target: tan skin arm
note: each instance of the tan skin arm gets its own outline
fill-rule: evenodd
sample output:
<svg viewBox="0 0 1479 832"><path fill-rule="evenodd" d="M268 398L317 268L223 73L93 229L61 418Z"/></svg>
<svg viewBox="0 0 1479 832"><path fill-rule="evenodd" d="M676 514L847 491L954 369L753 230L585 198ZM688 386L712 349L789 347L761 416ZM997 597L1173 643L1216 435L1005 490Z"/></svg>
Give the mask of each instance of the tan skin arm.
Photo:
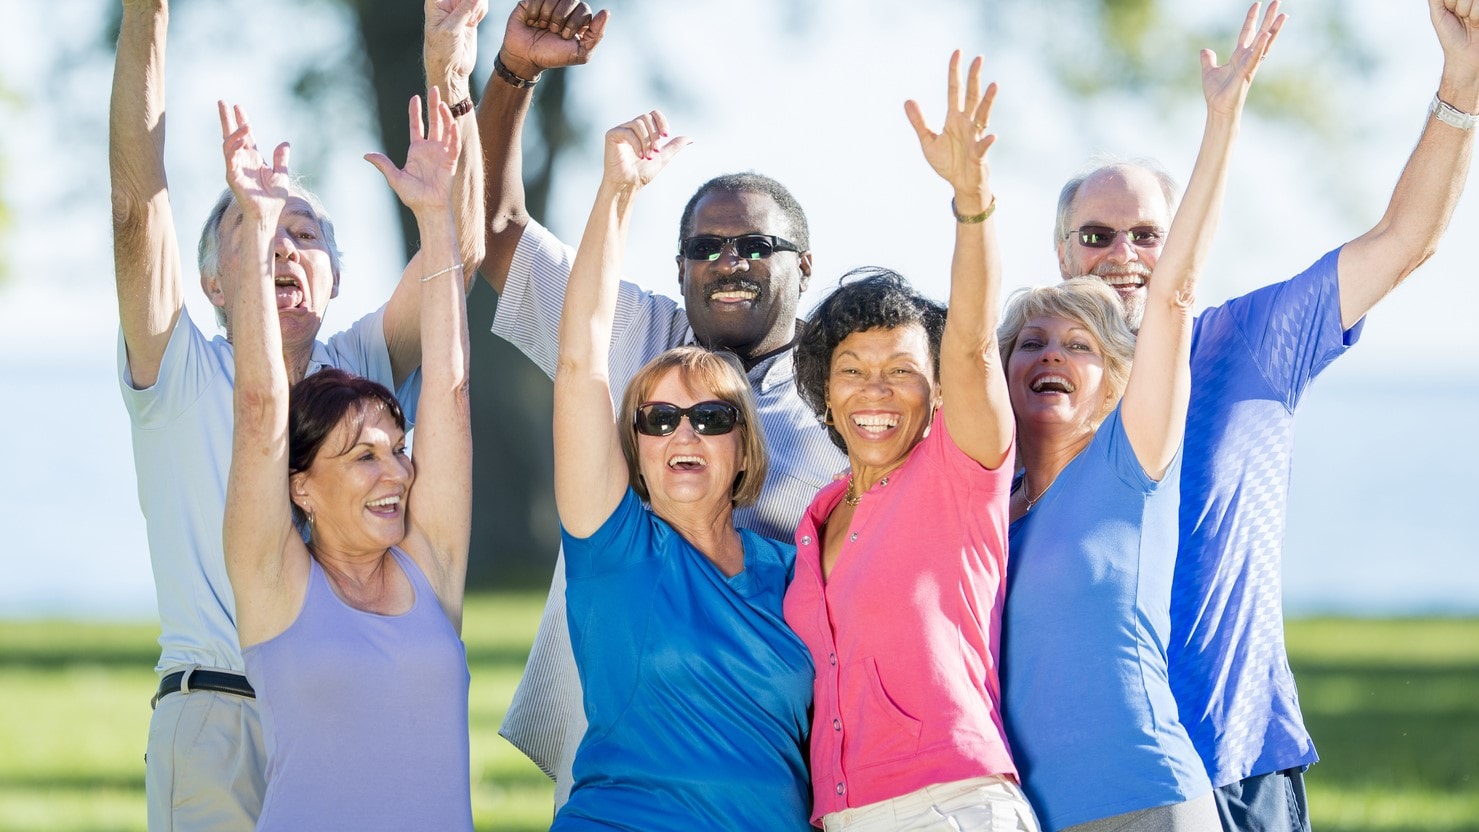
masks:
<svg viewBox="0 0 1479 832"><path fill-rule="evenodd" d="M1348 330L1435 252L1459 199L1467 177L1478 127L1464 131L1429 116L1417 145L1400 175L1385 214L1371 230L1347 244L1338 257L1338 279L1342 324ZM1443 101L1465 113L1479 113L1479 4L1466 0L1429 0L1429 12L1445 57L1437 95Z"/></svg>
<svg viewBox="0 0 1479 832"><path fill-rule="evenodd" d="M530 219L525 202L521 141L535 87L518 87L491 74L478 107L477 124L482 140L486 231L485 257L482 274L495 291L502 293L516 248ZM602 38L609 15L606 10L593 14L590 5L572 0L523 0L511 11L499 57L508 70L522 79L535 80L543 70L585 64Z"/></svg>
<svg viewBox="0 0 1479 832"><path fill-rule="evenodd" d="M1207 119L1201 147L1184 197L1174 219L1148 291L1145 314L1136 342L1134 364L1120 408L1126 435L1143 469L1155 481L1164 476L1182 443L1191 387L1190 354L1195 289L1215 236L1232 153L1247 93L1257 70L1286 19L1278 13L1279 0L1273 0L1259 25L1257 3L1250 7L1234 51L1225 65L1217 66L1214 52L1201 51L1203 89L1207 104Z"/></svg>
<svg viewBox="0 0 1479 832"><path fill-rule="evenodd" d="M1012 444L1014 424L1006 381L996 345L996 325L999 314L1002 270L994 220L988 216L984 221L971 223L956 222L949 308L941 344L940 391L948 433L966 454L989 470L1004 465ZM962 89L961 54L958 50L950 58L945 122L940 133L931 132L916 101L906 102L906 111L929 165L954 188L954 209L963 216L975 216L995 207L986 154L997 137L986 133L997 85L982 86L982 57L972 60Z"/></svg>
<svg viewBox="0 0 1479 832"><path fill-rule="evenodd" d="M421 292L416 283L422 275L460 263L464 290L468 290L483 258L483 238L479 231L483 224L483 171L476 120L464 116L457 126L461 144L453 188L454 216L459 247L451 257L433 258L425 246L409 261L386 307L383 326L396 387L422 364ZM487 0L426 0L423 57L428 84L449 107L469 97L469 77L477 56L477 25L487 11Z"/></svg>
<svg viewBox="0 0 1479 832"><path fill-rule="evenodd" d="M133 387L148 388L157 381L160 363L183 304L182 268L170 205L163 158L165 137L165 51L169 12L167 0L126 0L123 9L110 104L109 154L116 285L121 325Z"/></svg>

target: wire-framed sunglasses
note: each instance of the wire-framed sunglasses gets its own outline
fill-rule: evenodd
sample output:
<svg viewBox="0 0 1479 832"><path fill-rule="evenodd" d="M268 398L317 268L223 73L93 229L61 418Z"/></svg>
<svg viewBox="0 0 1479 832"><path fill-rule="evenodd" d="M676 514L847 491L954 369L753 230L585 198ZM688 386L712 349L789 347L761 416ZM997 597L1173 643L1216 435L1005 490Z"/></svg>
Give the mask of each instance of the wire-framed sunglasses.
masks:
<svg viewBox="0 0 1479 832"><path fill-rule="evenodd" d="M684 239L680 242L680 253L685 259L699 261L713 261L718 259L726 246L733 245L737 257L747 260L766 259L777 251L800 252L797 245L778 236L758 234L747 234L734 237L724 237L716 235L698 235Z"/></svg>
<svg viewBox="0 0 1479 832"><path fill-rule="evenodd" d="M1122 230L1100 225L1086 225L1069 232L1068 236L1076 239L1079 244L1088 248L1102 249L1110 247L1121 233L1125 234L1129 242L1134 246L1140 248L1150 248L1160 245L1164 242L1166 231L1154 226L1139 226Z"/></svg>
<svg viewBox="0 0 1479 832"><path fill-rule="evenodd" d="M634 414L634 427L639 434L661 437L673 434L678 428L683 418L687 417L694 431L699 435L710 436L722 435L731 432L740 420L740 410L726 401L712 400L697 403L685 408L666 402L657 401L644 403L638 406Z"/></svg>

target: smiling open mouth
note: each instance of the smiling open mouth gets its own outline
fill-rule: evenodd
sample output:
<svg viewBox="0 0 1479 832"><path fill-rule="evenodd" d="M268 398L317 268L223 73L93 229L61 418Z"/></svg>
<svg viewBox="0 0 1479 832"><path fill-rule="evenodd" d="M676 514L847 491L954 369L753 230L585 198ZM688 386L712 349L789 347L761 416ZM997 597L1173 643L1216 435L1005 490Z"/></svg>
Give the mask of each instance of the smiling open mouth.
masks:
<svg viewBox="0 0 1479 832"><path fill-rule="evenodd" d="M291 275L277 275L274 280L277 306L279 310L294 308L301 306L305 298L305 294L299 281Z"/></svg>
<svg viewBox="0 0 1479 832"><path fill-rule="evenodd" d="M715 285L709 289L707 299L711 302L726 303L751 302L758 300L761 293L760 288L757 284L746 282Z"/></svg>
<svg viewBox="0 0 1479 832"><path fill-rule="evenodd" d="M872 434L878 434L897 427L899 420L898 414L855 414L851 418L855 426L862 432Z"/></svg>
<svg viewBox="0 0 1479 832"><path fill-rule="evenodd" d="M1076 392L1076 386L1065 377L1058 375L1044 375L1032 381L1029 388L1035 393L1053 392L1057 393L1070 394Z"/></svg>
<svg viewBox="0 0 1479 832"><path fill-rule="evenodd" d="M677 455L669 459L667 463L670 468L681 471L695 471L700 470L706 466L706 462L702 457L691 455Z"/></svg>

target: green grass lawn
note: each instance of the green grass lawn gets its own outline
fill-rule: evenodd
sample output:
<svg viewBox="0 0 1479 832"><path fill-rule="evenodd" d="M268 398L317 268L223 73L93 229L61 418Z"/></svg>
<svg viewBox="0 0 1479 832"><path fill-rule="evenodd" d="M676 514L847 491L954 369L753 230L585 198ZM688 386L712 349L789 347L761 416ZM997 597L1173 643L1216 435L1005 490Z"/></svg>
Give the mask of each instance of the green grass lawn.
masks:
<svg viewBox="0 0 1479 832"><path fill-rule="evenodd" d="M1479 829L1479 620L1363 620L1321 619L1290 623L1288 636L1306 718L1325 760L1307 774L1314 826L1322 832L1454 832ZM144 830L143 756L156 655L154 626L41 621L0 623L0 830ZM551 783L496 733L536 627L543 593L482 595L469 601L465 632L472 675L471 715L474 814L479 830L541 830L549 826Z"/></svg>

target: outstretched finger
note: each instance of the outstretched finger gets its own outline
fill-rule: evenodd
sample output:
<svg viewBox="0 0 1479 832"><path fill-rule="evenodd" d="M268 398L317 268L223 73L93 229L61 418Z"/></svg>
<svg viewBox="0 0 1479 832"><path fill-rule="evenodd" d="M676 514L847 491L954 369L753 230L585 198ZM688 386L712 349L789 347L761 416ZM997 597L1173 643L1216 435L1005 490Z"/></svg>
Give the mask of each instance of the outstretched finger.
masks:
<svg viewBox="0 0 1479 832"><path fill-rule="evenodd" d="M289 142L284 142L276 147L273 156L273 166L274 172L288 174L290 170L289 164L291 147Z"/></svg>
<svg viewBox="0 0 1479 832"><path fill-rule="evenodd" d="M978 55L972 60L967 71L965 97L963 103L962 112L973 111L977 108L981 99L981 78L983 62L983 57Z"/></svg>
<svg viewBox="0 0 1479 832"><path fill-rule="evenodd" d="M218 111L221 127L223 140L228 139L235 129L232 125L230 113L224 100L218 100Z"/></svg>
<svg viewBox="0 0 1479 832"><path fill-rule="evenodd" d="M921 107L915 100L910 99L905 102L904 106L907 117L921 144L925 144L934 138L936 134L928 125Z"/></svg>
<svg viewBox="0 0 1479 832"><path fill-rule="evenodd" d="M1203 73L1209 72L1217 67L1217 62L1216 53L1212 50L1204 47L1200 52L1200 60Z"/></svg>
<svg viewBox="0 0 1479 832"><path fill-rule="evenodd" d="M990 123L990 116L999 88L997 82L991 82L986 89L972 116L972 121L979 131L988 130Z"/></svg>
<svg viewBox="0 0 1479 832"><path fill-rule="evenodd" d="M1259 11L1261 6L1261 2L1254 2L1249 9L1237 40L1237 48L1249 48L1252 44L1257 24Z"/></svg>
<svg viewBox="0 0 1479 832"><path fill-rule="evenodd" d="M440 111L443 105L439 87L432 85L429 91L426 104L427 127L428 131L427 138L440 142L444 135L444 124L440 118Z"/></svg>
<svg viewBox="0 0 1479 832"><path fill-rule="evenodd" d="M421 99L419 95L414 95L408 104L409 137L412 142L425 138L426 134L421 111Z"/></svg>
<svg viewBox="0 0 1479 832"><path fill-rule="evenodd" d="M1273 21L1271 25L1265 32L1266 38L1262 44L1258 53L1261 58L1267 55L1288 18L1286 14L1280 14Z"/></svg>
<svg viewBox="0 0 1479 832"><path fill-rule="evenodd" d="M963 107L961 97L960 70L961 50L957 49L952 54L949 61L948 70L947 93L947 106L949 110L957 112L962 111Z"/></svg>
<svg viewBox="0 0 1479 832"><path fill-rule="evenodd" d="M394 189L395 176L399 174L399 170L389 158L382 154L375 152L365 154L363 158L375 167L382 175L388 184Z"/></svg>

